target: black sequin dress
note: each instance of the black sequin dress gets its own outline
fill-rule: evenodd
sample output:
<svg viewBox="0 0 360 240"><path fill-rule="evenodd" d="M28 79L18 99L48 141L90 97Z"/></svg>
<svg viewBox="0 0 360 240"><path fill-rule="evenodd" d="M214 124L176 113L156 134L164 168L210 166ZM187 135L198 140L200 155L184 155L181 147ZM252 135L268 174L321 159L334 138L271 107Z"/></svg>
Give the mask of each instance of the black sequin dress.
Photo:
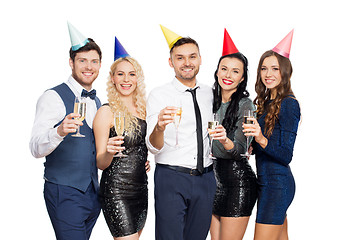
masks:
<svg viewBox="0 0 360 240"><path fill-rule="evenodd" d="M257 196L257 183L256 176L249 163L247 158L240 155L246 152L246 138L242 131L243 113L245 109L254 109L254 106L249 98L242 98L239 103L239 116L236 125L236 129L227 132L227 137L234 142L234 148L230 150L224 149L223 145L218 141L213 141L213 153L216 158L214 161L214 170L217 186L213 207L213 214L224 217L239 217L250 216L256 202ZM222 103L218 111L220 118L220 122L222 122L230 102Z"/></svg>
<svg viewBox="0 0 360 240"><path fill-rule="evenodd" d="M136 233L144 227L147 215L148 201L147 175L145 168L145 163L147 159L147 148L145 143L146 127L146 121L138 118L138 124L140 125L141 133L131 137L129 133L125 133L125 137L123 146L126 148L123 152L128 157L114 157L110 166L103 171L100 183L100 201L102 205L103 212L105 219L113 237L120 237L130 235ZM110 130L110 137L118 136L117 135L113 126Z"/></svg>

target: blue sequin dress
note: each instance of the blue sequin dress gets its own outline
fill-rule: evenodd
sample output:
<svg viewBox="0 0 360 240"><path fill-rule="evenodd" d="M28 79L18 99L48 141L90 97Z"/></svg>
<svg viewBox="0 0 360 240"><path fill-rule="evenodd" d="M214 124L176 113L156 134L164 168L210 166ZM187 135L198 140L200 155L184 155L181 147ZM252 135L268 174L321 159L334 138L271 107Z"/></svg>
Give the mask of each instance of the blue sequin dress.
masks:
<svg viewBox="0 0 360 240"><path fill-rule="evenodd" d="M294 197L295 193L295 182L289 164L292 159L294 146L298 128L298 124L300 119L300 108L298 102L293 97L289 97L282 100L280 112L272 134L268 139L268 145L264 148L254 141L253 145L256 158L257 173L258 181L258 190L257 217L256 222L263 224L283 225L286 216L286 212ZM266 112L258 120L264 136L265 120Z"/></svg>

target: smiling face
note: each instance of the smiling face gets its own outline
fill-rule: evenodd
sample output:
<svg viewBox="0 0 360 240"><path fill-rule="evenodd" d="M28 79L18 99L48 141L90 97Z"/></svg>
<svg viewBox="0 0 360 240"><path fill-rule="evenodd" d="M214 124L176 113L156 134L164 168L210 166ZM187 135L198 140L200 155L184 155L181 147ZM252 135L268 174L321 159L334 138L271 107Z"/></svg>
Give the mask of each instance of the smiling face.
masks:
<svg viewBox="0 0 360 240"><path fill-rule="evenodd" d="M280 84L281 80L281 76L279 63L277 58L274 56L270 56L265 58L262 65L261 66L261 80L262 82L265 86L266 87L271 90L272 94L270 95L276 95L276 87Z"/></svg>
<svg viewBox="0 0 360 240"><path fill-rule="evenodd" d="M244 73L244 63L237 58L224 57L221 61L218 68L217 73L217 80L222 90L222 95L230 95L236 91L238 86L244 79L243 75Z"/></svg>
<svg viewBox="0 0 360 240"><path fill-rule="evenodd" d="M89 90L92 88L92 84L98 76L100 67L101 67L101 63L99 55L97 51L96 50L92 50L90 51L77 53L74 59L74 61L70 58L69 62L70 66L72 69L72 75L75 80L86 89Z"/></svg>
<svg viewBox="0 0 360 240"><path fill-rule="evenodd" d="M175 74L177 79L185 85L191 87L195 86L196 76L198 74L201 63L201 58L198 47L195 44L189 43L183 45L176 47L172 50L171 56L169 60L169 63L172 68L174 68Z"/></svg>
<svg viewBox="0 0 360 240"><path fill-rule="evenodd" d="M118 63L114 72L114 74L112 77L112 81L115 85L118 92L123 96L132 96L137 86L137 79L138 79L135 68L134 67L131 63L125 60Z"/></svg>

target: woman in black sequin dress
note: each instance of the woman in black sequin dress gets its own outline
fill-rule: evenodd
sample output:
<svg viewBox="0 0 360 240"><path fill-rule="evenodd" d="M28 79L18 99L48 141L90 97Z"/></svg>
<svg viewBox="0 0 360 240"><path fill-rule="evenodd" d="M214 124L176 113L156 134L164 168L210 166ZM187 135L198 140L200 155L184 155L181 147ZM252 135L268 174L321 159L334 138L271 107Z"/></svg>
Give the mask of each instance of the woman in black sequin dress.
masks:
<svg viewBox="0 0 360 240"><path fill-rule="evenodd" d="M248 98L249 94L246 89L247 83L247 68L248 62L245 56L238 51L225 30L224 45L223 55L220 59L215 74L214 93L213 112L219 115L221 125L218 126L214 134L210 134L214 138L212 151L215 157L214 162L214 169L217 185L213 208L213 216L210 231L212 240L238 239L242 239L245 233L249 219L257 198L257 189L256 176L248 162L247 158L240 155L246 152L246 138L242 130L243 116L244 110L254 110L255 108L251 100Z"/></svg>
<svg viewBox="0 0 360 240"><path fill-rule="evenodd" d="M147 215L148 201L147 176L145 168L145 164L147 160L147 149L145 144L146 124L145 120L146 115L145 90L143 73L141 68L137 61L128 56L117 59L112 65L107 88L109 103L102 106L98 111L95 118L93 127L96 141L97 159L97 167L103 171L100 184L100 201L102 205L103 213L108 226L114 239L121 239L126 236L126 239L138 239L145 224ZM123 112L126 116L124 137L116 134L113 123L114 113ZM128 156L124 157L114 157L114 154L120 151Z"/></svg>

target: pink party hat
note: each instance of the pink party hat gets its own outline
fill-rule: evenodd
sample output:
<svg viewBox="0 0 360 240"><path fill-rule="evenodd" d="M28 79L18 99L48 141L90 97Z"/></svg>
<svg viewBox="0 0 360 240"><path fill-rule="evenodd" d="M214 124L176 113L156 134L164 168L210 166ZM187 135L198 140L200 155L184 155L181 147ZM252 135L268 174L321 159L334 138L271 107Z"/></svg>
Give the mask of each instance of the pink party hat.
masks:
<svg viewBox="0 0 360 240"><path fill-rule="evenodd" d="M227 31L225 27L224 33L223 48L222 56L229 55L229 54L238 53L239 51L236 47Z"/></svg>
<svg viewBox="0 0 360 240"><path fill-rule="evenodd" d="M286 36L286 37L281 40L272 50L277 53L287 58L289 58L290 54L290 52L292 41L294 29L293 28Z"/></svg>

